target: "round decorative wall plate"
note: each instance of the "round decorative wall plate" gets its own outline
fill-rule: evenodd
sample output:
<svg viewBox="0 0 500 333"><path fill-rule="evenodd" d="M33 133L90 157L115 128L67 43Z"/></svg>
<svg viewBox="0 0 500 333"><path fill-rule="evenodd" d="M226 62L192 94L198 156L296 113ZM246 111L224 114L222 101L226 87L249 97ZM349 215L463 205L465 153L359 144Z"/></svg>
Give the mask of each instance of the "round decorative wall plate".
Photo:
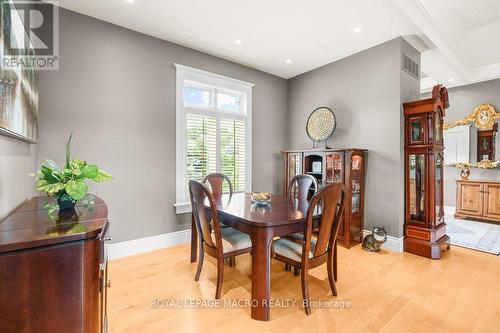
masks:
<svg viewBox="0 0 500 333"><path fill-rule="evenodd" d="M331 109L326 107L318 107L310 114L307 121L306 130L307 134L312 141L313 139L313 143L327 141L333 134L336 128L337 123L335 115Z"/></svg>

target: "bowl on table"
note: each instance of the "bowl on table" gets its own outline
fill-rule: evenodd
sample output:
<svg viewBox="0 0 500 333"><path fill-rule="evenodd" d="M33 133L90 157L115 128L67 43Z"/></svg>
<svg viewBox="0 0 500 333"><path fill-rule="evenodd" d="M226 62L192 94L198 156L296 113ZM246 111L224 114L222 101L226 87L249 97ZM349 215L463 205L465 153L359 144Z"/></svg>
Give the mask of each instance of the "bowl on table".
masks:
<svg viewBox="0 0 500 333"><path fill-rule="evenodd" d="M251 198L254 203L261 205L266 205L270 203L271 199L271 194L266 192L251 192Z"/></svg>

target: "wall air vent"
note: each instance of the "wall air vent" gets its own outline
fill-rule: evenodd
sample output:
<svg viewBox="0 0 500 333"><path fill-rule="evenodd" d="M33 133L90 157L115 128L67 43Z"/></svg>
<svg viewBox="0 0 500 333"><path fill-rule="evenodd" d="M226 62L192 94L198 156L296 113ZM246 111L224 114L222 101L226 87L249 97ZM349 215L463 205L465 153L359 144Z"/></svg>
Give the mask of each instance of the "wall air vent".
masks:
<svg viewBox="0 0 500 333"><path fill-rule="evenodd" d="M402 69L404 70L411 75L418 79L419 79L419 65L405 54L403 52L402 57Z"/></svg>

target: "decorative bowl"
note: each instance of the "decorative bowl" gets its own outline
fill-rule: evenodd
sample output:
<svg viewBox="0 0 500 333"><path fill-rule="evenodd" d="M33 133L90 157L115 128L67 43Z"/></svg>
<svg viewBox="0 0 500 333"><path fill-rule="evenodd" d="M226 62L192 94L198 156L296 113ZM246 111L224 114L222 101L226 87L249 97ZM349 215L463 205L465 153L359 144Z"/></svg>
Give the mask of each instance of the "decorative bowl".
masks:
<svg viewBox="0 0 500 333"><path fill-rule="evenodd" d="M251 192L251 198L253 202L257 204L264 205L269 204L269 203L271 200L271 194L270 194L266 192Z"/></svg>

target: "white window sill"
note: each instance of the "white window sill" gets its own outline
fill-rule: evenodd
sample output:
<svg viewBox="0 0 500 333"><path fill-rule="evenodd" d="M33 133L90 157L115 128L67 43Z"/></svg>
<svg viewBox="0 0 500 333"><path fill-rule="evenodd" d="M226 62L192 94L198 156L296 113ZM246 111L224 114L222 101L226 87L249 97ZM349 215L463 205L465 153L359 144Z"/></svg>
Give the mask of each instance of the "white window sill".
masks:
<svg viewBox="0 0 500 333"><path fill-rule="evenodd" d="M192 212L191 208L191 204L188 202L185 203L175 203L173 206L175 207L177 216L178 215L181 214L190 213Z"/></svg>

